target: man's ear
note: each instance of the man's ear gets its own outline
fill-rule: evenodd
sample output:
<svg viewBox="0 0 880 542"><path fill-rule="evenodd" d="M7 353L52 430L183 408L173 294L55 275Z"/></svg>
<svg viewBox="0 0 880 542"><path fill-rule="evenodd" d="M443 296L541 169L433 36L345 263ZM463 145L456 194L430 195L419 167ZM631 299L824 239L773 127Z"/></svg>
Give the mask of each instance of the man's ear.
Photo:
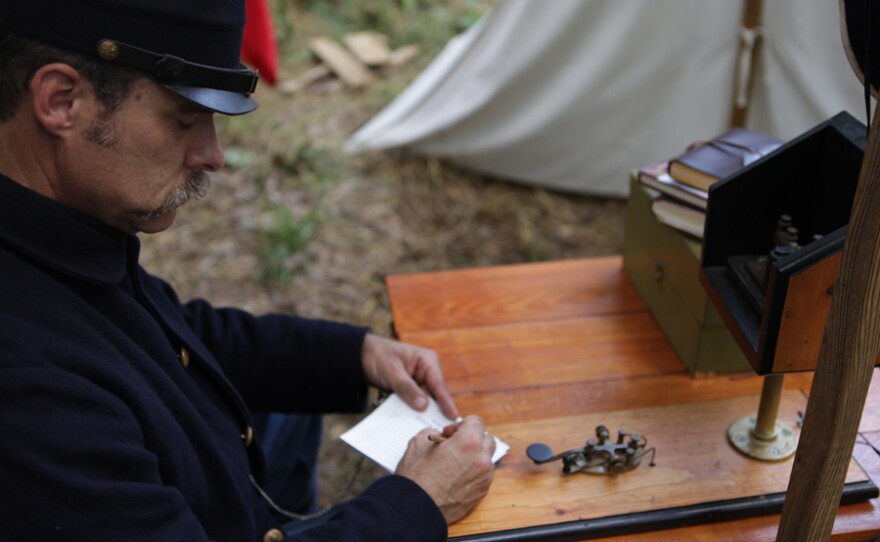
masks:
<svg viewBox="0 0 880 542"><path fill-rule="evenodd" d="M30 82L30 90L34 115L36 119L46 130L54 135L62 136L65 132L69 132L84 108L94 107L95 98L90 86L80 73L70 66L62 63L51 63L43 66L36 71Z"/></svg>

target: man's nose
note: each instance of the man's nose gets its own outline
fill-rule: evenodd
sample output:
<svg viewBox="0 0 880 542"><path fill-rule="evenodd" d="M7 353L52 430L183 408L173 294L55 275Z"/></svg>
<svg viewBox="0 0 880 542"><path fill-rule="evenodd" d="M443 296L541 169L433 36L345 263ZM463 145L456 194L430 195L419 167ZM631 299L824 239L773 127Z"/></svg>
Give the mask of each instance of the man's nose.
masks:
<svg viewBox="0 0 880 542"><path fill-rule="evenodd" d="M187 152L186 159L186 166L193 170L202 170L211 172L221 169L225 162L225 156L222 147L217 136L213 116L210 116L199 122L193 134L193 139Z"/></svg>

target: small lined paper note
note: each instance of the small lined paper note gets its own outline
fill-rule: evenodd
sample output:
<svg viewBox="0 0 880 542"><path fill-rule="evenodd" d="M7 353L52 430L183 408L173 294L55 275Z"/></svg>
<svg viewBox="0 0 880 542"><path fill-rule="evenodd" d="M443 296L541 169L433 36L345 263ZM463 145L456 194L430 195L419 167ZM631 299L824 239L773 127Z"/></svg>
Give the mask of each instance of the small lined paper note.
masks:
<svg viewBox="0 0 880 542"><path fill-rule="evenodd" d="M405 453L408 443L417 433L426 428L431 428L441 433L444 427L455 422L445 417L435 399L429 398L429 406L424 412L420 412L408 406L396 394L392 394L383 401L381 405L359 423L340 436L343 441L387 470L393 473ZM496 462L507 453L510 447L496 437L496 448L492 462Z"/></svg>

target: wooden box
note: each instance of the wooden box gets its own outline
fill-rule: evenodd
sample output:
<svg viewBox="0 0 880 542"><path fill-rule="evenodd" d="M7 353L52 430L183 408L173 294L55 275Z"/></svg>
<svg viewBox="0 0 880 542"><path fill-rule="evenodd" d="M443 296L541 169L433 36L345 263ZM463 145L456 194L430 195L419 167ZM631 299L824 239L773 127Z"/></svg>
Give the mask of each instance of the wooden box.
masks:
<svg viewBox="0 0 880 542"><path fill-rule="evenodd" d="M710 189L700 274L700 279L755 371L760 374L815 370L841 256L845 234L866 143L866 127L844 111L794 139L735 174L714 184ZM767 257L775 246L774 235L781 214L790 215L799 231L801 248L775 260ZM765 260L763 275L754 270L761 259Z"/></svg>
<svg viewBox="0 0 880 542"><path fill-rule="evenodd" d="M719 374L750 370L749 364L698 280L699 261L701 245L698 240L658 222L651 211L651 202L659 195L656 191L642 186L633 174L630 189L623 259L624 268L680 358L692 374Z"/></svg>

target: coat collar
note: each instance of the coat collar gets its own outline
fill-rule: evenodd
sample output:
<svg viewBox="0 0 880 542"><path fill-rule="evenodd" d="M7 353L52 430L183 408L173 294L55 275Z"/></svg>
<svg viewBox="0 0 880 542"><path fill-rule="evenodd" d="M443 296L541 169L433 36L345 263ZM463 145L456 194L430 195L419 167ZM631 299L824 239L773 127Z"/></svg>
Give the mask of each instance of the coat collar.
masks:
<svg viewBox="0 0 880 542"><path fill-rule="evenodd" d="M0 174L0 241L59 271L93 283L108 284L118 284L125 276L127 259L133 257L136 262L140 244L136 237L106 225L86 215L37 193Z"/></svg>

